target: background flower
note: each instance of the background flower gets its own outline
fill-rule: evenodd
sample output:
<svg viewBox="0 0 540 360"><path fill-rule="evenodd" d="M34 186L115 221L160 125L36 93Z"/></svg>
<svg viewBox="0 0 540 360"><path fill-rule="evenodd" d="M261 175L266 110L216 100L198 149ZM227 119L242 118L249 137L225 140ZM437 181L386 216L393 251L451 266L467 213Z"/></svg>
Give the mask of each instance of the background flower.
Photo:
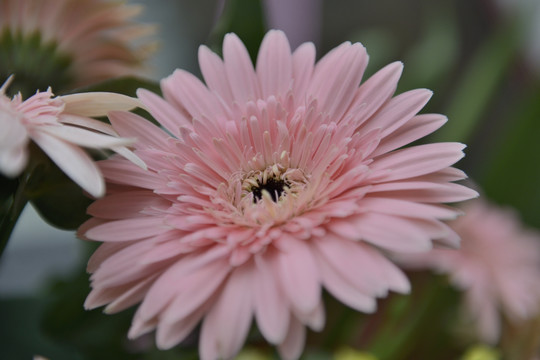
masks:
<svg viewBox="0 0 540 360"><path fill-rule="evenodd" d="M536 316L540 308L540 233L524 228L514 212L508 209L501 209L482 200L468 202L464 208L466 215L455 220L450 225L460 236L462 240L460 249L434 249L428 253L402 256L398 257L398 261L407 267L420 268L431 268L439 272L448 274L453 285L464 291L465 303L469 315L477 327L480 339L494 345L499 339L501 331L502 316L509 321L515 323L523 322Z"/></svg>
<svg viewBox="0 0 540 360"><path fill-rule="evenodd" d="M162 81L163 99L143 89L137 94L148 110L174 137L133 113L112 112L109 120L119 135L138 138L134 152L147 163L149 171L143 171L120 158L112 158L99 163L111 189L107 196L88 208L92 218L79 230L86 238L105 242L89 261L93 289L85 304L90 308L108 304L106 312L116 312L141 301L129 335L134 338L157 327L157 345L166 349L180 343L203 318L200 341L200 356L204 359L231 358L241 349L254 316L265 339L278 346L282 358L299 358L305 338L304 324L319 331L325 323L321 292L322 286L348 306L363 312L375 311L375 297L385 296L388 290L408 292L407 280L377 248L407 252L428 251L434 239L455 246L457 237L439 220L455 218L458 211L438 203L459 201L473 197L477 193L453 182L464 178L464 173L450 166L462 157L463 144L441 143L398 149L438 129L447 119L440 114L415 115L431 97L430 90L414 90L392 97L403 67L399 62L386 66L358 87L367 64L367 54L360 44L343 43L314 64L315 48L308 42L292 53L284 33L270 30L262 42L255 71L243 45L233 33L226 36L223 47L224 61L204 47L200 47L199 60L206 85L182 69ZM237 324L234 333L229 328L231 323Z"/></svg>
<svg viewBox="0 0 540 360"><path fill-rule="evenodd" d="M84 86L119 76L140 74L143 69L143 63L151 52L155 45L147 40L140 41L154 31L153 27L135 23L133 19L141 10L141 6L129 5L122 1L84 0L4 0L0 5L0 78L6 78L11 74L16 74L14 90L23 92L24 96L29 96L37 89L44 91L50 86L59 91Z"/></svg>

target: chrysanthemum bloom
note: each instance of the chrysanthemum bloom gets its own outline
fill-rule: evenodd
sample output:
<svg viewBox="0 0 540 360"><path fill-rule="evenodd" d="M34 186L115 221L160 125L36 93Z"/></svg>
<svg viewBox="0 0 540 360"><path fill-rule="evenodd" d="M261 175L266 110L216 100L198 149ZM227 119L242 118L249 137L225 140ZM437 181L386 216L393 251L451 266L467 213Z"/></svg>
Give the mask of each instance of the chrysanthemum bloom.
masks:
<svg viewBox="0 0 540 360"><path fill-rule="evenodd" d="M242 43L233 33L224 37L223 60L202 45L198 57L206 84L181 69L162 81L163 98L141 89L137 96L166 131L129 112L111 112L111 124L121 136L136 137L135 151L149 166L146 172L119 157L100 162L110 192L88 208L92 217L79 231L86 238L104 242L89 261L93 289L86 301L87 309L107 304L106 312L113 313L142 301L128 335L132 338L157 328L157 345L164 349L180 343L201 320L200 355L202 359L231 358L242 347L254 317L262 335L277 348L284 359L296 359L304 348L305 324L316 331L324 327L325 318L321 295L323 287L349 307L368 313L375 311L377 297L385 296L389 290L407 293L410 287L405 275L386 258L380 249L410 252L430 250L432 238L455 243L455 235L439 219L455 218L456 211L439 203L463 200L475 196L475 191L451 182L465 177L464 173L450 166L462 157L463 144L451 143L431 144L396 150L440 127L447 120L441 115L416 115L432 95L428 90L413 90L392 98L403 64L391 63L358 87L369 58L361 44L343 43L315 64L314 44L304 43L292 54L286 36L280 31L270 31L262 42L255 70Z"/></svg>
<svg viewBox="0 0 540 360"><path fill-rule="evenodd" d="M2 0L0 6L0 77L5 77L15 73L17 82L28 82L32 85L25 95L29 95L37 89L44 90L49 86L58 91L83 86L114 77L137 74L141 72L143 62L148 56L154 46L146 37L154 30L151 26L134 23L133 19L141 10L141 6L127 5L123 1L87 0Z"/></svg>
<svg viewBox="0 0 540 360"><path fill-rule="evenodd" d="M523 226L514 212L508 209L502 209L481 200L474 200L464 206L465 215L450 223L451 227L460 235L462 240L460 249L434 249L428 253L400 256L398 261L405 266L419 268L430 268L449 275L452 284L464 292L464 298L467 312L477 325L478 334L482 340L491 344L496 343L500 336L502 314L509 322L518 323L536 315L540 309L540 234Z"/></svg>
<svg viewBox="0 0 540 360"><path fill-rule="evenodd" d="M111 126L87 116L105 116L109 110L129 110L140 104L137 100L123 95L111 93L84 93L53 97L51 89L36 94L24 101L20 93L10 100L4 93L10 81L11 77L0 89L0 174L9 177L14 177L20 175L28 163L29 152L28 146L31 139L76 183L92 195L96 197L102 196L105 191L103 176L93 160L81 147L100 149L108 149L118 152L143 168L145 164L125 146L134 143L134 139L119 138Z"/></svg>

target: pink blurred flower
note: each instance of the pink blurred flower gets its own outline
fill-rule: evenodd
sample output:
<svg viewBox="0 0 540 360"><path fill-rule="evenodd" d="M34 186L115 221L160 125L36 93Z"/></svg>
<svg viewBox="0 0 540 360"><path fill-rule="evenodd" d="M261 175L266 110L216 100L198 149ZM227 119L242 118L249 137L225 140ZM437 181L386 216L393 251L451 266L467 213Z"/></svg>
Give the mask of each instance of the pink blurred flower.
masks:
<svg viewBox="0 0 540 360"><path fill-rule="evenodd" d="M500 336L501 326L501 312L510 322L517 323L537 315L540 308L540 234L529 229L525 229L513 211L499 208L482 200L475 200L466 204L464 208L466 215L455 220L449 225L462 237L461 249L436 249L424 254L417 254L398 257L398 262L405 266L419 268L432 268L440 272L448 274L452 283L458 288L465 291L465 306L477 325L479 334L482 340L489 343L496 343Z"/></svg>
<svg viewBox="0 0 540 360"><path fill-rule="evenodd" d="M9 69L0 69L8 72L0 76L15 73L19 78L28 71L35 73L34 82L48 76L54 64L49 57L55 55L59 65L53 69L66 71L71 83L70 88L84 86L111 78L126 75L136 75L141 72L143 63L155 47L154 43L144 39L155 30L153 26L137 24L133 19L141 12L142 7L137 5L127 5L124 1L86 0L2 0L0 4L0 34L3 39L9 39L9 43L3 47L4 57L4 64ZM52 80L46 85L52 85ZM44 72L44 65L48 66ZM24 49L24 54L19 49Z"/></svg>
<svg viewBox="0 0 540 360"><path fill-rule="evenodd" d="M88 116L105 116L109 110L130 110L140 103L135 99L123 95L108 93L85 93L54 97L50 88L45 92L38 92L24 102L19 94L10 99L4 94L11 78L0 88L0 158L0 173L11 178L20 175L28 163L29 152L28 144L31 139L75 182L95 197L102 196L105 191L103 178L100 171L92 159L80 147L103 149L110 149L122 154L144 168L145 164L124 146L133 144L133 139L119 138L111 126L100 121L89 118Z"/></svg>
<svg viewBox="0 0 540 360"><path fill-rule="evenodd" d="M438 129L447 119L439 114L416 115L432 95L428 90L415 90L393 97L403 64L393 62L358 87L369 58L361 44L343 43L315 64L315 47L307 42L291 53L287 39L281 31L270 31L262 42L255 70L241 41L233 33L224 37L223 60L202 45L198 58L206 84L180 69L161 82L165 100L143 89L137 95L166 131L129 112L111 112L110 122L120 135L139 138L134 151L149 165L146 173L119 157L99 163L108 183L109 194L91 205L88 211L93 217L78 230L86 238L104 242L88 263L93 288L84 305L93 308L107 304L105 311L112 314L141 301L128 336L135 337L157 328L157 346L165 350L181 342L201 320L200 351L201 359L232 358L244 344L253 316L263 336L277 347L283 359L295 359L302 353L306 326L319 331L326 323L321 296L322 287L348 306L363 312L375 312L377 297L385 296L388 291L409 292L409 281L378 249L412 252L430 250L432 238L456 244L456 237L440 219L453 219L458 211L439 203L469 199L477 193L453 182L466 176L451 166L462 157L463 145L455 143L431 144L396 150Z"/></svg>

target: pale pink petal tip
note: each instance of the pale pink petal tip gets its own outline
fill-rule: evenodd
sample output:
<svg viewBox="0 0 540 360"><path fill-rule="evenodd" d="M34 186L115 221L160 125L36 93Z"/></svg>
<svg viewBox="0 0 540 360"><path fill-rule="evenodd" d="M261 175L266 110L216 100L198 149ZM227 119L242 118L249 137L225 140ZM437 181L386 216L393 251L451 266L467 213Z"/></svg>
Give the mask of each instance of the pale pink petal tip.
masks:
<svg viewBox="0 0 540 360"><path fill-rule="evenodd" d="M64 111L67 113L76 114L81 116L94 117L105 116L111 111L129 111L141 106L142 104L139 100L125 95L107 92L90 92L86 93L81 93L66 95L59 97L66 105Z"/></svg>
<svg viewBox="0 0 540 360"><path fill-rule="evenodd" d="M460 213L445 203L469 199L477 193L455 182L463 179L466 174L450 166L462 158L464 145L453 143L408 146L439 128L445 121L444 115L418 114L431 96L431 91L420 89L393 96L404 65L398 62L389 65L368 79L363 79L368 60L365 48L359 44L343 43L316 63L314 44L305 44L293 51L283 31L269 31L262 43L255 67L240 39L234 34L225 35L222 59L204 46L199 48L199 60L204 81L181 69L161 81L163 98L144 89L137 92L140 101L161 126L128 112L113 111L108 114L115 135L137 139L132 152L146 164L146 171L119 156L99 163L110 191L88 209L93 221L83 225L86 239L104 242L88 264L93 286L87 306L107 305L107 311L115 312L141 302L128 335L131 339L156 329L157 346L164 349L180 344L200 323L199 356L205 360L233 358L245 342L251 325L255 323L266 340L277 347L282 359L298 359L303 351L307 327L316 332L324 329L325 313L322 295L324 289L348 307L367 313L376 311L377 299L391 292L410 293L409 279L388 257L389 252L420 253L431 250L434 244L459 242L445 223Z"/></svg>

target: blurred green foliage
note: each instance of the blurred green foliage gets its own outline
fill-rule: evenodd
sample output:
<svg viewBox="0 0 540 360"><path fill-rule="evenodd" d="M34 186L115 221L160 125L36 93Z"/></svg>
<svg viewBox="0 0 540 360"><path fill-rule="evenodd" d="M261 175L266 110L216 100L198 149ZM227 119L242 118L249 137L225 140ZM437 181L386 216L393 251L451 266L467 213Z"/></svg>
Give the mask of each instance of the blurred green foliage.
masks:
<svg viewBox="0 0 540 360"><path fill-rule="evenodd" d="M224 2L224 7L222 12L210 35L208 43L209 47L216 53L221 54L222 44L225 34L233 32L241 38L249 52L252 60L255 63L257 52L260 44L266 32L262 1L260 0L230 0Z"/></svg>

